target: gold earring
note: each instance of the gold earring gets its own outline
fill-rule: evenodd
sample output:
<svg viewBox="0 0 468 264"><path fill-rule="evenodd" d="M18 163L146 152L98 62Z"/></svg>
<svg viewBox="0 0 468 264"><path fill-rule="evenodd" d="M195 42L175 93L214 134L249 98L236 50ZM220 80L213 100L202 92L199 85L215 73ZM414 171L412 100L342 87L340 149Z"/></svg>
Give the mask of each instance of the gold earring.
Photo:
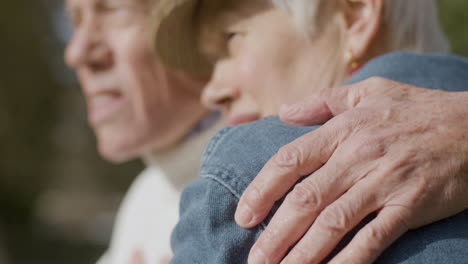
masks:
<svg viewBox="0 0 468 264"><path fill-rule="evenodd" d="M349 75L353 75L355 73L363 67L363 64L361 63L356 59L355 60L354 54L351 48L349 48L345 53L345 59L348 65L348 71Z"/></svg>

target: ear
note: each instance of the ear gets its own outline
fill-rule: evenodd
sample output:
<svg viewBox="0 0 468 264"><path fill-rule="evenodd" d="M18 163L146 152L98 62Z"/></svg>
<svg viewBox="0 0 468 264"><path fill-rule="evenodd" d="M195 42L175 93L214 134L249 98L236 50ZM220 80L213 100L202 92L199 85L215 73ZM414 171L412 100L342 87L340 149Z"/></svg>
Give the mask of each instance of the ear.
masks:
<svg viewBox="0 0 468 264"><path fill-rule="evenodd" d="M345 7L345 11L347 23L347 31L348 49L353 52L354 59L364 58L368 52L371 45L377 36L382 24L383 10L383 4L384 0L345 0L346 4Z"/></svg>

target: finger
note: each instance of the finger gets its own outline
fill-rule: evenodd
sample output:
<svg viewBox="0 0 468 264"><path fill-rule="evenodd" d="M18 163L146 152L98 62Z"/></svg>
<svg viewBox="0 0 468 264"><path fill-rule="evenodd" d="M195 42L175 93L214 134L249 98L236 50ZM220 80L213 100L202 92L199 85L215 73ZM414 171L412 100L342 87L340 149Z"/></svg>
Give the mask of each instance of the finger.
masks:
<svg viewBox="0 0 468 264"><path fill-rule="evenodd" d="M240 200L235 215L235 220L241 227L250 228L258 224L264 219L271 209L275 202L283 197L301 177L317 170L329 159L339 143L344 139L352 128L351 126L340 128L335 128L333 122L297 139L291 143L283 147L271 158L245 191Z"/></svg>
<svg viewBox="0 0 468 264"><path fill-rule="evenodd" d="M383 90L391 90L392 86L397 86L397 83L380 77L374 77L358 83L350 85L324 89L317 95L306 99L295 104L282 106L279 113L281 120L286 123L297 125L317 125L322 124L334 117L346 111L352 110L359 106L360 102L375 95L379 95L383 96Z"/></svg>
<svg viewBox="0 0 468 264"><path fill-rule="evenodd" d="M345 111L349 110L355 106L355 100L352 96L356 94L354 91L358 85L362 85L361 83L356 85L352 85L326 89L322 90L318 95L309 97L295 104L287 105L282 105L279 112L279 115L282 121L289 124L300 125L317 125L322 124L329 120L333 117Z"/></svg>
<svg viewBox="0 0 468 264"><path fill-rule="evenodd" d="M249 263L278 263L284 256L289 248L301 238L307 231L321 210L332 200L341 195L343 189L347 187L344 185L346 181L341 181L335 170L330 172L330 168L322 167L318 172L317 176L329 173L335 177L310 177L297 184L288 196L275 214L265 230L261 235L252 248L249 257ZM329 172L320 173L322 169Z"/></svg>
<svg viewBox="0 0 468 264"><path fill-rule="evenodd" d="M331 173L321 176L325 179L332 175L337 177L354 164L361 164L361 166L352 166L356 169L361 169L364 159L374 159L382 155L382 150L379 145L369 141L369 137L364 133L360 133L360 138L348 139L355 129L363 123L361 118L368 118L363 115L358 118L350 119L344 114L314 131L303 136L282 148L264 167L242 195L235 214L235 220L241 227L250 228L258 224L267 216L275 202L282 198L302 176L309 174L319 169L326 163L335 168L336 174ZM343 146L341 153L334 161L328 161L339 146Z"/></svg>
<svg viewBox="0 0 468 264"><path fill-rule="evenodd" d="M325 101L321 98L317 97L308 97L307 99L295 104L291 105L281 105L279 112L279 116L282 121L289 124L296 125L316 125L323 124L327 121L331 119L333 116Z"/></svg>
<svg viewBox="0 0 468 264"><path fill-rule="evenodd" d="M404 219L408 219L407 211L398 207L384 207L378 214L376 218L359 231L349 244L329 263L333 264L350 263L371 264L381 255L384 250L388 247L408 230L408 225Z"/></svg>
<svg viewBox="0 0 468 264"><path fill-rule="evenodd" d="M294 247L285 259L283 263L319 263L330 254L331 251L335 248L345 235L361 222L364 218L373 212L378 209L377 194L373 193L375 182L371 179L366 178L360 181L345 193L336 201L323 210L317 218L304 237Z"/></svg>
<svg viewBox="0 0 468 264"><path fill-rule="evenodd" d="M273 263L277 262L286 254L287 250L303 236L324 208L335 201L346 192L344 200L345 202L347 197L353 198L352 193L360 199L349 200L352 204L348 208L359 207L364 207L365 203L360 201L362 193L367 193L366 199L371 200L373 193L362 187L364 185L355 183L369 175L377 166L375 160L375 145L363 143L368 147L363 147L355 142L360 140L351 140L336 150L330 161L312 175L308 177L294 187L275 214L265 230L255 244L251 251L251 263L261 263L256 259L265 259ZM343 157L351 158L348 162L343 162ZM347 191L350 189L361 188L356 192ZM361 162L360 166L354 166L357 161ZM351 156L349 153L356 154ZM354 185L358 187L351 187Z"/></svg>

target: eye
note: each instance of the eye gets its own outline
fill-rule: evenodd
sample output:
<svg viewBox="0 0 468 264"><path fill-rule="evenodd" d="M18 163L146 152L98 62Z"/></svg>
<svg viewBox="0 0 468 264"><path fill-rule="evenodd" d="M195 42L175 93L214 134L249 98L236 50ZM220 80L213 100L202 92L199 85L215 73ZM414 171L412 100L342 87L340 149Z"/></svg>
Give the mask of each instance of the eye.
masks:
<svg viewBox="0 0 468 264"><path fill-rule="evenodd" d="M101 10L106 13L112 13L122 11L126 11L127 9L126 7L122 6L104 6L106 7L102 7Z"/></svg>
<svg viewBox="0 0 468 264"><path fill-rule="evenodd" d="M221 43L220 42L223 52L223 57L228 57L233 54L233 46L234 41L232 41L236 38L237 34L236 32L225 32L223 38L224 38Z"/></svg>
<svg viewBox="0 0 468 264"><path fill-rule="evenodd" d="M225 33L225 39L228 44L239 36L240 34L239 32L231 31Z"/></svg>
<svg viewBox="0 0 468 264"><path fill-rule="evenodd" d="M242 32L234 31L229 31L225 33L225 44L228 51L231 52L239 45L239 40L244 34L240 33Z"/></svg>
<svg viewBox="0 0 468 264"><path fill-rule="evenodd" d="M102 16L108 18L109 23L117 25L128 25L134 22L136 15L138 14L135 8L131 5L119 3L104 3L99 7L98 11Z"/></svg>
<svg viewBox="0 0 468 264"><path fill-rule="evenodd" d="M239 42L240 37L242 34L238 31L227 30L218 35L217 40L219 40L214 43L217 43L215 47L214 45L210 52L216 55L215 58L218 58L229 57L235 54L240 41Z"/></svg>
<svg viewBox="0 0 468 264"><path fill-rule="evenodd" d="M236 32L226 32L225 35L225 39L228 41L232 40L237 34Z"/></svg>
<svg viewBox="0 0 468 264"><path fill-rule="evenodd" d="M108 1L103 1L105 2L101 2L98 6L98 10L99 10L104 13L108 13L125 12L129 11L131 8L131 6L121 3L116 3Z"/></svg>

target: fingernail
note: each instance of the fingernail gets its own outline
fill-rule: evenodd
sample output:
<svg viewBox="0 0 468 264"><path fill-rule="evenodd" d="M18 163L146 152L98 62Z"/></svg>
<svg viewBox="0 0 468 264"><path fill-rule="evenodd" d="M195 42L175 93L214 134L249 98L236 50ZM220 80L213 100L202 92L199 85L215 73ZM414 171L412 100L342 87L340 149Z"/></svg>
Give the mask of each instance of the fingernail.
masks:
<svg viewBox="0 0 468 264"><path fill-rule="evenodd" d="M246 226L250 224L252 222L253 216L252 212L248 206L244 205L242 206L240 206L236 212L235 217L236 222L240 225L242 226Z"/></svg>

